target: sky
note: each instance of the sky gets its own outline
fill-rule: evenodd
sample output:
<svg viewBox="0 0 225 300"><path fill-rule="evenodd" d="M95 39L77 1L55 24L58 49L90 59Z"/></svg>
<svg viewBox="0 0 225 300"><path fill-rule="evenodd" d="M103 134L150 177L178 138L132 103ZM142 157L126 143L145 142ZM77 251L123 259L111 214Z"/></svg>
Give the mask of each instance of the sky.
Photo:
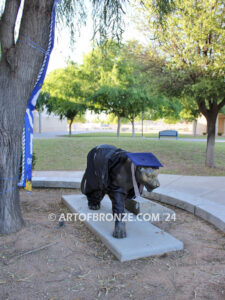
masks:
<svg viewBox="0 0 225 300"><path fill-rule="evenodd" d="M80 31L80 34L76 36L76 42L73 49L70 48L70 39L69 34L66 29L60 32L60 36L61 37L57 38L58 34L56 31L56 40L54 48L52 52L48 69L48 73L56 69L65 67L68 60L69 59L80 64L82 63L82 59L84 54L90 52L92 43L91 39L93 32L92 28L93 26L90 16L87 22L87 25L82 27ZM123 36L123 41L131 40L134 39L139 40L143 44L147 44L146 38L136 29L136 25L131 20L132 13L131 9L125 17L125 21L126 27Z"/></svg>

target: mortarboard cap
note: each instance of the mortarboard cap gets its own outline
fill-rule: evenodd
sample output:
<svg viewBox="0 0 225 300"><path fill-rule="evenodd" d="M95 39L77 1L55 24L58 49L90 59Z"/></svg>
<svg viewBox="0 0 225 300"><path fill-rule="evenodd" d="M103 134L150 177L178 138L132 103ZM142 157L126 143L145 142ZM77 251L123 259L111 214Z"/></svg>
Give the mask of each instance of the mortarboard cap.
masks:
<svg viewBox="0 0 225 300"><path fill-rule="evenodd" d="M163 166L155 156L151 153L150 152L146 153L133 153L127 152L127 157L137 166L149 167L158 169L159 167L163 167Z"/></svg>

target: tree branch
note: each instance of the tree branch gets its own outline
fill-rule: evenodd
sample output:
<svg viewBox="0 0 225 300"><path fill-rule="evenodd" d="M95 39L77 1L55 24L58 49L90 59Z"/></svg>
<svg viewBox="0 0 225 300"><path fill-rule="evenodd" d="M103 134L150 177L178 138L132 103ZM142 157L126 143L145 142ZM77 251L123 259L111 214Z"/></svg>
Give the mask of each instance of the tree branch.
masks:
<svg viewBox="0 0 225 300"><path fill-rule="evenodd" d="M205 101L197 100L197 103L200 111L207 119L208 115L208 110L207 110Z"/></svg>
<svg viewBox="0 0 225 300"><path fill-rule="evenodd" d="M15 33L15 25L18 12L21 2L21 0L6 0L5 8L0 25L0 40L2 47L2 51L3 53L15 45L14 35Z"/></svg>
<svg viewBox="0 0 225 300"><path fill-rule="evenodd" d="M218 105L218 111L220 111L225 104L225 97Z"/></svg>

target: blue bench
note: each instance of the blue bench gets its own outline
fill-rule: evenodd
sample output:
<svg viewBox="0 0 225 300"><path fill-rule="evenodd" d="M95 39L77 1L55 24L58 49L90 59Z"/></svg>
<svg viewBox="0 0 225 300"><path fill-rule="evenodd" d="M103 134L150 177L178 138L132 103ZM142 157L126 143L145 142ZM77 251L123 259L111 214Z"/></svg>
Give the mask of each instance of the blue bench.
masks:
<svg viewBox="0 0 225 300"><path fill-rule="evenodd" d="M160 138L161 137L176 137L177 140L178 138L178 132L175 130L162 130L164 131L160 131L159 134L159 140Z"/></svg>

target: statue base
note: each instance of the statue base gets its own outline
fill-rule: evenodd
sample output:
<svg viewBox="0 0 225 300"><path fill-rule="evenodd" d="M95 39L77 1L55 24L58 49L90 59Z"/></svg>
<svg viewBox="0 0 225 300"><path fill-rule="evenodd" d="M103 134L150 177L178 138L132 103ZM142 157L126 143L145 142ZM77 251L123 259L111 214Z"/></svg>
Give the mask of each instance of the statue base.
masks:
<svg viewBox="0 0 225 300"><path fill-rule="evenodd" d="M140 218L132 213L127 212L125 216L127 237L122 239L117 239L112 236L112 233L114 229L114 221L112 217L111 201L106 195L101 203L101 209L96 211L91 210L88 208L86 196L77 194L73 195L63 195L62 200L67 207L72 211L75 221L84 221L90 230L99 237L109 250L122 262L145 257L162 255L168 252L183 250L183 243L177 239L152 224L147 220Z"/></svg>

